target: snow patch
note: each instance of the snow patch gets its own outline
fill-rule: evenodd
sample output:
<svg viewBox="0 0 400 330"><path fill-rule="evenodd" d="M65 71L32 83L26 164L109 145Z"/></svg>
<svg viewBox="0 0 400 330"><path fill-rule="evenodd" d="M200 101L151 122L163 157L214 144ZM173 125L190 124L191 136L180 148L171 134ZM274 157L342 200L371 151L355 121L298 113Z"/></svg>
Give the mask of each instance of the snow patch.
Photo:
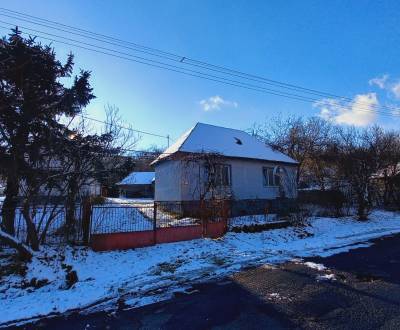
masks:
<svg viewBox="0 0 400 330"><path fill-rule="evenodd" d="M334 274L325 274L323 275L317 275L316 278L317 281L336 281L336 278Z"/></svg>
<svg viewBox="0 0 400 330"><path fill-rule="evenodd" d="M312 262L305 262L304 265L312 269L318 270L319 271L323 271L327 269L324 265Z"/></svg>
<svg viewBox="0 0 400 330"><path fill-rule="evenodd" d="M239 270L244 267L266 264L272 265L303 258L315 256L326 256L369 245L367 241L378 237L400 233L400 213L373 211L369 221L361 222L350 217L337 219L331 218L312 218L307 229L312 235L302 236L297 227L290 227L254 233L228 233L219 240L203 239L159 245L126 251L114 251L97 253L87 248L75 247L43 248L28 265L27 276L11 275L2 278L0 285L0 299L2 303L0 317L0 325L18 320L43 316L56 313L61 313L75 309L93 310L100 305L112 309L116 307L119 298L123 297L129 305L139 306L164 299L178 289L193 282L223 277ZM66 264L78 273L78 281L70 289L66 289ZM34 278L41 280L47 279L47 283L39 288L34 288L25 284ZM320 280L332 278L325 276Z"/></svg>

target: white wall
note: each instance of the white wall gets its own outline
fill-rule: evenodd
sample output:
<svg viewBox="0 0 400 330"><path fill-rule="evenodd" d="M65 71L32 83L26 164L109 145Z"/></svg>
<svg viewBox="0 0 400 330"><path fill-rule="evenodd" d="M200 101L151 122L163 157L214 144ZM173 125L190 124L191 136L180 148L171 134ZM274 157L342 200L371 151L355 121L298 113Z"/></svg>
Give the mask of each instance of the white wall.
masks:
<svg viewBox="0 0 400 330"><path fill-rule="evenodd" d="M200 182L204 176L204 171L199 166L199 164L190 164L175 160L162 162L156 165L155 170L156 174L155 199L159 201L179 201L198 200L203 187ZM253 160L227 159L224 164L231 164L231 187L229 194L233 193L233 198L237 200L246 199L274 199L279 197L279 187L266 187L263 183L263 167L273 167L278 165L277 163ZM283 165L279 165L287 171L289 179L284 186L291 188L285 190L286 197L292 198L297 197L296 180L297 167Z"/></svg>
<svg viewBox="0 0 400 330"><path fill-rule="evenodd" d="M171 160L158 163L155 167L155 201L181 201L181 165L180 161Z"/></svg>
<svg viewBox="0 0 400 330"><path fill-rule="evenodd" d="M238 160L228 160L226 163L231 165L232 177L232 188L235 199L274 199L279 196L279 187L267 187L263 185L263 166L272 165L256 161Z"/></svg>
<svg viewBox="0 0 400 330"><path fill-rule="evenodd" d="M286 196L292 198L297 197L296 180L296 168L292 166L286 166L271 162L252 160L240 160L235 159L226 161L226 164L231 164L232 178L232 188L235 199L274 199L279 197L279 187L270 187L264 186L263 179L263 167L274 167L278 165L286 170L289 176L290 183L289 181L283 186L295 185L291 190L285 189Z"/></svg>

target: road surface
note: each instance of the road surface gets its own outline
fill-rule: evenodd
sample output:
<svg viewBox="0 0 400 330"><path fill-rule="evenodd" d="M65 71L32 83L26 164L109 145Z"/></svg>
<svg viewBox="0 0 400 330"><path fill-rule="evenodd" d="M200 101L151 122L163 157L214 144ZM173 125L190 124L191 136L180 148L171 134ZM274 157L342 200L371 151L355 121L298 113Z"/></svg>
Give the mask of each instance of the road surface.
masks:
<svg viewBox="0 0 400 330"><path fill-rule="evenodd" d="M306 266L302 263L291 262L271 268L267 265L244 270L218 282L195 285L189 294L178 294L173 299L140 308L110 313L102 312L85 316L77 314L40 321L36 324L24 326L24 329L213 329L393 329L400 329L400 235L376 240L371 247L358 249L326 258L311 258L307 260L325 265L329 270L321 271ZM327 280L319 276L334 274L335 280Z"/></svg>

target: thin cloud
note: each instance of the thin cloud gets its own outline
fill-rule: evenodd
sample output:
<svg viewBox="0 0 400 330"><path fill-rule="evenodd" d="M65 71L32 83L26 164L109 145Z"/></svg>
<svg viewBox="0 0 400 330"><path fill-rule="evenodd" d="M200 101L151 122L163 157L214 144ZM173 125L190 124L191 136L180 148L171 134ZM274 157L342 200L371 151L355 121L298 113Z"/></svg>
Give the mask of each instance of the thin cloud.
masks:
<svg viewBox="0 0 400 330"><path fill-rule="evenodd" d="M341 100L328 98L314 103L314 106L320 110L320 117L338 124L342 124L358 126L366 126L376 121L377 117L376 108L379 104L376 93L370 93L366 94L359 94L354 97L352 101L343 103Z"/></svg>
<svg viewBox="0 0 400 330"><path fill-rule="evenodd" d="M209 99L204 99L199 102L204 111L208 112L213 111L220 110L223 108L236 108L239 106L237 102L223 99L223 98L217 95L216 95L208 98Z"/></svg>
<svg viewBox="0 0 400 330"><path fill-rule="evenodd" d="M396 99L400 99L400 81L397 82L391 85L390 89L392 93Z"/></svg>
<svg viewBox="0 0 400 330"><path fill-rule="evenodd" d="M396 99L400 99L400 80L390 79L388 78L391 77L387 74L384 74L384 75L370 79L368 83L369 83L370 86L376 86L381 89L384 90L388 91L390 95Z"/></svg>
<svg viewBox="0 0 400 330"><path fill-rule="evenodd" d="M381 89L385 89L387 82L389 78L389 75L387 74L385 74L380 77L376 77L369 80L369 82L368 82L370 86L376 86L380 88Z"/></svg>

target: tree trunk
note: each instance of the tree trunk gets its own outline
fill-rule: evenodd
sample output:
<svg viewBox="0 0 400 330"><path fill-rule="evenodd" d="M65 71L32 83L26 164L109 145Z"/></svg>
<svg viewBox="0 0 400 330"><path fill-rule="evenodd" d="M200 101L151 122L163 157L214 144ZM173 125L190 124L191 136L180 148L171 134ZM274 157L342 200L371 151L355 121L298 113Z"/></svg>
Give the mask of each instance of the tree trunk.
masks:
<svg viewBox="0 0 400 330"><path fill-rule="evenodd" d="M367 206L367 202L365 199L365 195L364 191L360 191L362 192L358 192L358 197L357 195L358 203L358 207L357 211L358 219L361 220L367 220L367 211L366 213Z"/></svg>
<svg viewBox="0 0 400 330"><path fill-rule="evenodd" d="M12 175L7 178L5 194L5 198L1 212L2 216L2 226L5 232L11 235L15 235L15 230L14 223L17 204L17 200L19 189L19 180L14 176Z"/></svg>
<svg viewBox="0 0 400 330"><path fill-rule="evenodd" d="M29 203L26 203L23 208L23 215L26 222L28 234L28 240L31 247L34 251L38 251L39 249L39 240L37 231L34 223L31 217Z"/></svg>
<svg viewBox="0 0 400 330"><path fill-rule="evenodd" d="M75 203L77 198L78 190L78 185L76 181L76 178L72 178L71 180L70 178L68 193L66 201L66 230L67 240L70 240L70 237L74 232L76 220L76 216Z"/></svg>

